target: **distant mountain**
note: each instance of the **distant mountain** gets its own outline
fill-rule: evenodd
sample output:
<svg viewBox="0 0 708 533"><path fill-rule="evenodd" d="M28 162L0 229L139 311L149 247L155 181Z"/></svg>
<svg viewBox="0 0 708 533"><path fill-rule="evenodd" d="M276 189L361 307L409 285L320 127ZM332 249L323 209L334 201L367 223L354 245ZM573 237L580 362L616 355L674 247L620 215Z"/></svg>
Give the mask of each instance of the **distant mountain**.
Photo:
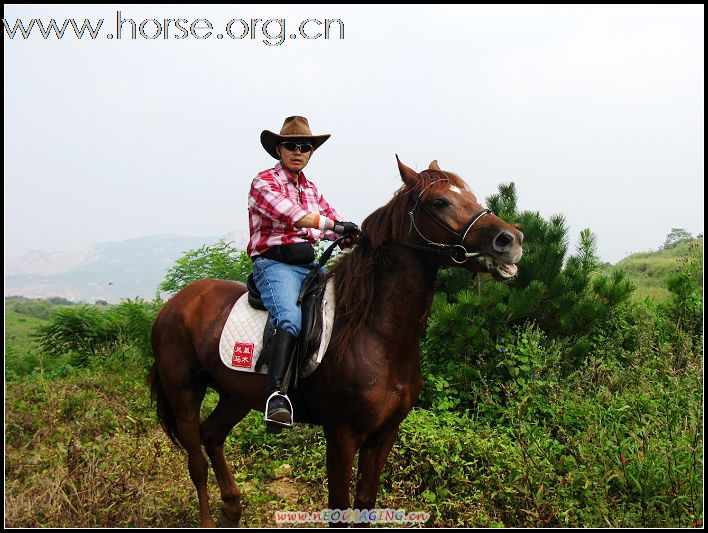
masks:
<svg viewBox="0 0 708 533"><path fill-rule="evenodd" d="M245 248L248 236L247 232L235 232L219 237L191 237L175 235L159 235L116 242L101 243L82 251L48 253L34 250L5 264L5 296L23 296L29 298L62 297L75 302L94 303L97 299L117 304L121 299L140 297L151 299L155 296L157 287L164 278L167 271L185 251L216 243L220 238L235 242L237 248ZM615 265L605 264L597 272L606 275L616 268L622 268L637 287L635 298L649 296L661 301L669 296L665 283L669 276L679 268L679 259L689 254L689 246L695 243L702 248L704 242L701 238L682 241L659 251L633 254Z"/></svg>
<svg viewBox="0 0 708 533"><path fill-rule="evenodd" d="M215 243L221 238L234 242L239 249L245 247L247 235L242 232L228 234L221 237L191 237L175 235L158 235L115 242L102 243L80 251L48 253L39 251L33 251L8 262L5 267L5 296L19 295L31 298L40 298L56 296L79 302L93 303L97 300L104 300L113 303L125 298L154 298L159 283L163 280L168 269L188 250Z"/></svg>

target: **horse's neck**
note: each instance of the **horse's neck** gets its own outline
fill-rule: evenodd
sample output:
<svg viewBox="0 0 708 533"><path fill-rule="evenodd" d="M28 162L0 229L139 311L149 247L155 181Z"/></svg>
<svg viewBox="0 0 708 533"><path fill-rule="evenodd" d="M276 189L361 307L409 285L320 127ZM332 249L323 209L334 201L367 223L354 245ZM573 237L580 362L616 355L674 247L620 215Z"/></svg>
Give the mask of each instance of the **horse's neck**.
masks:
<svg viewBox="0 0 708 533"><path fill-rule="evenodd" d="M410 250L399 248L391 250L386 266L378 269L376 285L378 302L375 313L376 330L385 337L396 337L413 345L417 346L424 332L432 303L435 287L435 280L438 269L425 264Z"/></svg>

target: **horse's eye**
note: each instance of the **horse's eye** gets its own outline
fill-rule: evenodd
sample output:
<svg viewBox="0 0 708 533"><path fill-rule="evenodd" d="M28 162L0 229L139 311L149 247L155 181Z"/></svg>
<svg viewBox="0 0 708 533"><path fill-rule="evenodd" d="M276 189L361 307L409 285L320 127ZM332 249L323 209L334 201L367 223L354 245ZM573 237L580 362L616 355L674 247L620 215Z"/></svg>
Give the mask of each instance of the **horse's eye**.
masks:
<svg viewBox="0 0 708 533"><path fill-rule="evenodd" d="M446 199L438 198L433 201L433 206L437 209L442 209L449 206L450 205L448 201Z"/></svg>

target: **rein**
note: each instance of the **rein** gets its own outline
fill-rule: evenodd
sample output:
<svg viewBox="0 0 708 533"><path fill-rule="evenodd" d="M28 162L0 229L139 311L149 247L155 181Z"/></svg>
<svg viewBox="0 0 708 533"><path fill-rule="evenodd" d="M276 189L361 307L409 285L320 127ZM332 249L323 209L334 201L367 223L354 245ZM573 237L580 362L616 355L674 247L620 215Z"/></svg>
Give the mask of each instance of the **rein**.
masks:
<svg viewBox="0 0 708 533"><path fill-rule="evenodd" d="M409 231L409 235L414 228L416 232L427 244L421 245L400 241L393 241L398 245L418 251L440 255L449 256L455 263L462 264L466 262L469 258L481 255L481 252L469 252L465 247L463 243L467 235L477 221L486 215L493 212L486 208L475 214L465 226L461 232L454 230L420 202L423 194L427 188L436 183L442 181L450 181L446 178L435 181L426 186L422 191L415 196L414 206L409 212L410 221L411 225ZM418 206L438 225L459 239L459 244L444 244L433 241L425 236L418 227L415 221L414 212Z"/></svg>

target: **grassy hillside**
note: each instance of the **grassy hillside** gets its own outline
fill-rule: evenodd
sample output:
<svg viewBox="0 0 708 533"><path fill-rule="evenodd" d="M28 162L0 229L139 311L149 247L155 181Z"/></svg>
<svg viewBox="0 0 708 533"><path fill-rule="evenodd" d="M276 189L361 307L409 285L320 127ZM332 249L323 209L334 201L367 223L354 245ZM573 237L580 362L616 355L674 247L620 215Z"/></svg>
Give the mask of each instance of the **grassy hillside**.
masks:
<svg viewBox="0 0 708 533"><path fill-rule="evenodd" d="M59 306L72 305L72 302L64 298L58 297L43 299L31 299L20 296L5 297L5 307L6 311L11 311L23 315L41 319L48 319L53 309Z"/></svg>
<svg viewBox="0 0 708 533"><path fill-rule="evenodd" d="M5 299L5 371L7 380L12 380L44 371L44 356L39 350L34 334L39 326L46 324L52 310L62 306L71 305L69 301L62 298L38 299L29 299L21 297L10 297ZM55 360L54 369L59 368Z"/></svg>
<svg viewBox="0 0 708 533"><path fill-rule="evenodd" d="M37 344L32 335L38 326L46 322L45 320L21 314L6 308L5 319L5 364L6 378L11 379L31 373L34 369L40 366L40 355L37 349Z"/></svg>
<svg viewBox="0 0 708 533"><path fill-rule="evenodd" d="M688 256L690 246L699 246L703 249L703 238L695 239L688 239L680 241L668 249L662 249L655 252L645 252L632 254L615 265L605 264L598 269L598 274L609 275L614 269L622 269L637 288L633 296L635 300L642 300L647 297L660 301L667 300L670 294L666 287L666 283L669 277L678 271L682 259Z"/></svg>

